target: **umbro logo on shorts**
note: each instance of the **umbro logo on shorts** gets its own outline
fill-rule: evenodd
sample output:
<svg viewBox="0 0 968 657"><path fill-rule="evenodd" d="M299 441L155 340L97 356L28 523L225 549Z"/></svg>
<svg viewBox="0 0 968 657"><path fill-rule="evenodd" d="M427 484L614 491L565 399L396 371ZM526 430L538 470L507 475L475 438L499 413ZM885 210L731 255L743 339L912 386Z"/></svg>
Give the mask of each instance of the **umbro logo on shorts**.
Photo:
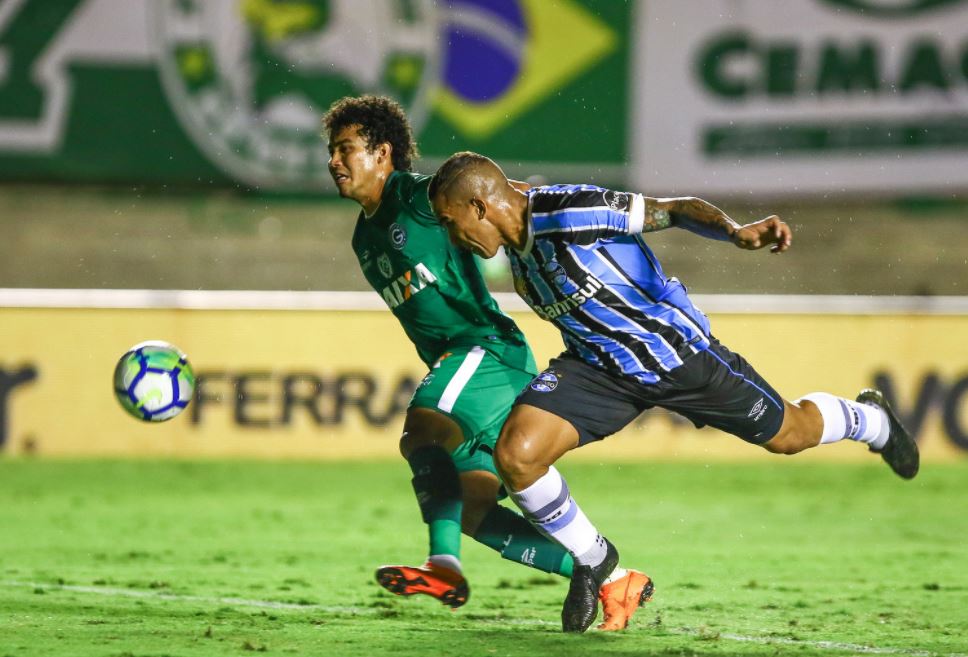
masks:
<svg viewBox="0 0 968 657"><path fill-rule="evenodd" d="M557 374L552 370L546 370L535 377L530 384L531 389L538 392L551 392L557 388L559 381Z"/></svg>
<svg viewBox="0 0 968 657"><path fill-rule="evenodd" d="M754 421L758 421L762 417L766 410L765 405L765 400L761 397L754 405L748 415L748 417L752 417Z"/></svg>

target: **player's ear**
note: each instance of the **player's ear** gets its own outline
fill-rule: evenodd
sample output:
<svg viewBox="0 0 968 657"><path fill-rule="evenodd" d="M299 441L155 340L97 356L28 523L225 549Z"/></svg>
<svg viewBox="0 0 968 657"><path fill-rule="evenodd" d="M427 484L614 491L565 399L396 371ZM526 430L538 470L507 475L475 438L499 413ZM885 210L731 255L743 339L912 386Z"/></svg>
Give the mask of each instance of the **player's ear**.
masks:
<svg viewBox="0 0 968 657"><path fill-rule="evenodd" d="M378 156L383 159L390 160L392 157L392 145L388 142L383 142L378 145L377 150Z"/></svg>
<svg viewBox="0 0 968 657"><path fill-rule="evenodd" d="M486 206L482 200L473 196L470 200L470 203L473 209L476 219L480 221L484 219L486 214Z"/></svg>

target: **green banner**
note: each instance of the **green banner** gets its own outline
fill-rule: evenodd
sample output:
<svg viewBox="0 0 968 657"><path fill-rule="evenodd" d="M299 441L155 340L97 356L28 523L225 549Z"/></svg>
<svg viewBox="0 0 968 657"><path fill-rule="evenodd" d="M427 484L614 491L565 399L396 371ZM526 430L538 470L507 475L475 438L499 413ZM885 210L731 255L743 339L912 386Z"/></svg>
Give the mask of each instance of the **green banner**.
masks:
<svg viewBox="0 0 968 657"><path fill-rule="evenodd" d="M596 171L614 180L621 177L629 158L628 99L631 3L602 0L212 0L6 0L0 7L0 176L5 179L227 186L284 191L331 191L325 145L319 137L321 115L334 100L346 94L379 93L398 97L411 116L424 157L422 169L429 169L458 149L483 151L514 170L557 176Z"/></svg>

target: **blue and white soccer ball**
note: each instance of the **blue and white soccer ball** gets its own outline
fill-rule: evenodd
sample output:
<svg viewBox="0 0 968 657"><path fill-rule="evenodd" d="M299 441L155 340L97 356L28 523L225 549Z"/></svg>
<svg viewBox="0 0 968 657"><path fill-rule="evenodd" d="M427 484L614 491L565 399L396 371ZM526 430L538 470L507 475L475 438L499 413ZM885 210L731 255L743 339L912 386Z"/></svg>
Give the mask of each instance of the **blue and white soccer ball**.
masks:
<svg viewBox="0 0 968 657"><path fill-rule="evenodd" d="M154 422L165 421L179 414L190 402L194 393L195 377L185 354L175 346L163 341L146 341L133 346L119 360L114 371L114 389L118 400L124 410L139 420Z"/></svg>

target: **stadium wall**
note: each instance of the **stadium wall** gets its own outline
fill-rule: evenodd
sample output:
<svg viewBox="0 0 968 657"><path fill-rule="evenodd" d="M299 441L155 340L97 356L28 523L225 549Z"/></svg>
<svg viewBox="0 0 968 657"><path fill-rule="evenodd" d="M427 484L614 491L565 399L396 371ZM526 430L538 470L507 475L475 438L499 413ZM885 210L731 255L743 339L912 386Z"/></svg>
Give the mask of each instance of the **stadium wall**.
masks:
<svg viewBox="0 0 968 657"><path fill-rule="evenodd" d="M0 454L43 456L308 458L312 459L395 458L404 408L425 371L395 320L375 295L350 293L140 291L136 290L10 290L0 290ZM962 342L968 331L968 298L794 297L699 297L698 304L710 313L716 336L744 356L787 398L820 389L848 396L871 384L886 390L918 436L926 460L968 459L968 354ZM195 399L184 414L164 424L141 424L125 414L114 400L111 385L114 362L128 347L149 338L172 341L188 353L200 382ZM672 414L654 410L612 439L579 451L574 459L743 459L776 458L714 430L697 430ZM553 327L524 310L514 296L501 297L532 342L540 365L559 352L562 343ZM835 445L803 456L815 459L864 459L864 451L855 445Z"/></svg>

